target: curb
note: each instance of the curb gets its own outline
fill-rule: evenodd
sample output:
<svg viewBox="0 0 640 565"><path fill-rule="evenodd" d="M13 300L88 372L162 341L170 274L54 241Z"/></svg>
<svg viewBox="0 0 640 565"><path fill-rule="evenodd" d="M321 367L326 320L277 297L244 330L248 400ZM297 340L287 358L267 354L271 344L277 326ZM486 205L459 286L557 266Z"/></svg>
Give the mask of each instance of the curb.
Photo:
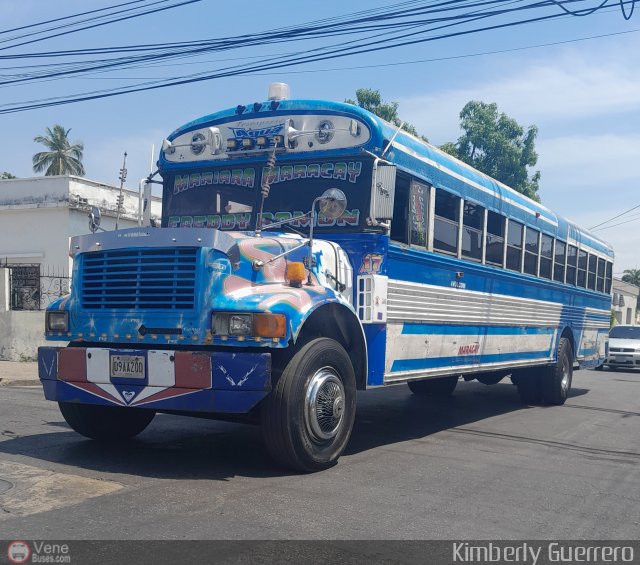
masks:
<svg viewBox="0 0 640 565"><path fill-rule="evenodd" d="M0 387L9 387L32 386L39 386L42 382L38 379L18 379L4 378L0 378Z"/></svg>

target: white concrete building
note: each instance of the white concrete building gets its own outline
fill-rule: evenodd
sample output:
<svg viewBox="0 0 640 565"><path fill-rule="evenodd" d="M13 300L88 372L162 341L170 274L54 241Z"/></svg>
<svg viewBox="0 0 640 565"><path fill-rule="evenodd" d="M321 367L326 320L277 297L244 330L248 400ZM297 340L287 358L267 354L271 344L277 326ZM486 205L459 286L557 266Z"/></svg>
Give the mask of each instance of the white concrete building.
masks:
<svg viewBox="0 0 640 565"><path fill-rule="evenodd" d="M617 324L636 324L636 310L637 300L640 293L640 288L634 285L622 281L622 280L614 278L612 285L612 308L614 312L615 319Z"/></svg>
<svg viewBox="0 0 640 565"><path fill-rule="evenodd" d="M67 289L72 266L69 250L69 237L89 233L88 214L94 205L102 212L102 227L107 230L115 229L119 188L74 176L52 176L21 179L0 180L0 359L20 360L34 358L38 345L43 344L44 315L42 311L51 300ZM138 190L125 188L123 192L124 200L119 222L119 228L138 226L139 210ZM151 218L159 222L161 211L161 198L153 196L151 200Z"/></svg>

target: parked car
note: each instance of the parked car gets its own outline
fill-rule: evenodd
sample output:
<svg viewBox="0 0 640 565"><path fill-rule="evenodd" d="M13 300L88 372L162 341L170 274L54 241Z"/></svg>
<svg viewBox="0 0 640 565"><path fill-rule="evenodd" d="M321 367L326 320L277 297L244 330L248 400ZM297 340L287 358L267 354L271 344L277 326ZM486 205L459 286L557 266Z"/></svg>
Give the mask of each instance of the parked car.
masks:
<svg viewBox="0 0 640 565"><path fill-rule="evenodd" d="M640 366L640 326L624 325L619 325L614 327L610 330L607 356L604 365L613 370L622 367L632 368Z"/></svg>

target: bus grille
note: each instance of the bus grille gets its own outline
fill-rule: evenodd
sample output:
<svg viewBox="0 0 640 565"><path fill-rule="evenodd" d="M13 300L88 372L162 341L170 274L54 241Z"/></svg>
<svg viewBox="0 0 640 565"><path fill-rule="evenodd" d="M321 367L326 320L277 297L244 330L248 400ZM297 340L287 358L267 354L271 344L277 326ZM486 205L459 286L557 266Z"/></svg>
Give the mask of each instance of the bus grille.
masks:
<svg viewBox="0 0 640 565"><path fill-rule="evenodd" d="M81 279L82 307L89 309L151 309L162 310L193 309L195 305L195 283L197 248L175 248L169 249L124 250L86 253L83 257Z"/></svg>

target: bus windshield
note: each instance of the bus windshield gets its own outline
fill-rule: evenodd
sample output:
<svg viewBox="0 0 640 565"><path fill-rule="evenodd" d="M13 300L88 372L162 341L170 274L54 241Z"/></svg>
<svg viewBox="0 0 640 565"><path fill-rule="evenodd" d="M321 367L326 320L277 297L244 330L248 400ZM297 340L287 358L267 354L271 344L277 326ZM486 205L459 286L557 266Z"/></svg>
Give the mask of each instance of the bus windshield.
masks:
<svg viewBox="0 0 640 565"><path fill-rule="evenodd" d="M346 159L292 164L277 164L272 170L264 167L219 168L183 173L172 173L164 178L162 226L167 227L206 227L224 230L248 230L254 228L256 208L259 204L260 188L266 180L270 186L269 196L264 203L262 223L267 224L301 216L309 212L314 200L329 188L338 188L344 192L347 198L347 209L339 219L318 218L316 226L322 230L359 231L363 229L368 214L372 173L372 161L363 159ZM297 229L308 230L310 222L309 217L290 222Z"/></svg>

